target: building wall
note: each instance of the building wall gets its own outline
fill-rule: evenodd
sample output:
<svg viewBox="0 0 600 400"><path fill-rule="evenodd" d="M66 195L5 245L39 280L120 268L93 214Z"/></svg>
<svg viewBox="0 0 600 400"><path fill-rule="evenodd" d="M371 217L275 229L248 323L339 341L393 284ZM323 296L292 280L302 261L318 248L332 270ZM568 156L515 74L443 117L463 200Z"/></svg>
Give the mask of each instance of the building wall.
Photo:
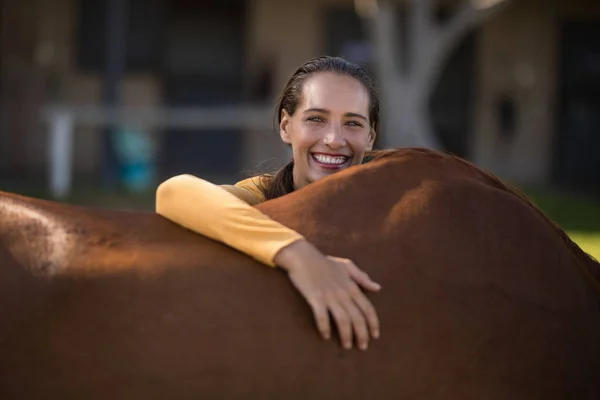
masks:
<svg viewBox="0 0 600 400"><path fill-rule="evenodd" d="M52 28L47 30L46 37L58 45L55 55L54 62L56 66L61 72L61 88L57 96L57 100L78 105L96 105L101 103L104 89L103 77L95 73L87 73L79 71L76 64L75 44L76 26L76 0L54 0L54 12L49 13L45 20L53 21ZM78 175L89 176L97 171L100 161L101 130L95 127L77 126L74 147L75 151L73 156L74 168ZM123 103L127 106L146 106L159 105L161 96L158 79L151 73L129 73L125 75L123 86Z"/></svg>
<svg viewBox="0 0 600 400"><path fill-rule="evenodd" d="M555 118L557 82L557 38L558 24L561 19L600 16L600 3L592 0L573 0L569 2L558 0L512 0L512 5L479 29L477 52L477 91L473 108L474 128L470 158L480 165L506 177L527 181L548 180L550 175ZM76 0L22 0L18 2L3 2L2 26L7 27L6 21L21 30L2 35L3 83L12 83L12 91L20 95L3 101L6 113L13 116L6 125L8 132L0 142L5 150L10 149L13 164L33 173L42 173L47 165L46 146L47 127L41 120L27 116L38 116L44 103L50 101L64 101L79 104L99 104L102 98L103 82L101 75L80 72L75 64ZM301 2L274 0L249 0L247 43L246 86L250 89L265 70L271 70L271 91L263 101L272 105L288 77L305 60L325 52L324 21L325 9L332 5L352 7L352 0L308 0ZM265 170L272 170L288 158L287 148L281 144L276 127L270 132L246 132L244 169L254 169L266 159ZM161 103L161 83L159 77L151 73L126 74L124 85L124 101L126 105L157 105ZM76 134L75 170L81 175L88 176L95 173L99 166L100 131L96 128L78 127ZM519 112L514 138L502 138L497 123L495 103L500 95L513 98ZM11 87L4 87L4 97Z"/></svg>
<svg viewBox="0 0 600 400"><path fill-rule="evenodd" d="M25 0L21 2L3 2L0 17L0 51L2 100L4 111L3 129L0 144L0 152L1 164L4 169L10 167L16 171L25 171L29 164L36 161L34 149L42 146L34 141L40 137L35 136L29 142L26 133L37 133L41 128L39 122L35 117L35 112L46 100L46 77L43 69L38 63L34 63L36 44L41 28L31 21L39 18L39 14L31 14L36 2L32 0Z"/></svg>
<svg viewBox="0 0 600 400"><path fill-rule="evenodd" d="M525 182L548 182L551 176L557 105L559 41L558 36L561 21L594 18L600 17L600 2L581 0L566 2L559 0L519 0L512 3L510 7L488 22L481 30L478 49L478 73L479 79L476 106L474 110L475 130L472 159L478 164L504 177ZM502 95L513 99L518 110L516 129L513 137L504 137L497 123L496 102Z"/></svg>
<svg viewBox="0 0 600 400"><path fill-rule="evenodd" d="M19 2L5 2L2 21L10 21L10 25L23 28L19 33L20 41L8 40L3 34L3 82L13 82L12 86L3 91L10 99L6 112L12 115L7 124L6 134L0 143L12 152L11 169L19 168L21 176L43 175L47 164L47 124L39 118L25 118L26 114L39 116L45 103L56 101L81 105L96 105L102 103L103 77L98 74L83 72L77 69L75 52L77 7L76 0L24 0ZM278 91L296 67L305 60L319 53L320 27L319 11L323 2L312 0L302 3L271 0L249 1L247 45L247 78L249 86L268 62L272 65L273 91L267 101L273 105ZM264 160L273 159L268 169L277 168L286 155L286 148L282 146L276 129L268 132L247 132L246 139L247 152L243 165L251 170ZM89 176L94 174L99 166L101 130L96 127L76 126L74 168L78 175ZM161 83L159 75L148 73L126 74L123 85L124 105L158 106L161 102ZM36 53L43 53L42 60L36 59Z"/></svg>
<svg viewBox="0 0 600 400"><path fill-rule="evenodd" d="M274 107L280 92L289 78L300 65L309 59L325 53L325 19L326 9L333 6L353 8L353 0L308 0L301 2L274 0L255 0L250 2L252 10L249 14L248 35L248 79L254 79L257 70L266 65L273 67L272 92L267 104L273 105L273 130L266 132L248 131L246 138L247 154L244 163L248 168L263 171L271 171L279 168L289 157L289 149L280 141Z"/></svg>
<svg viewBox="0 0 600 400"><path fill-rule="evenodd" d="M281 89L289 77L300 64L319 53L319 44L321 36L321 25L319 21L319 12L323 2L316 0L309 0L302 2L289 2L278 0L256 0L250 2L252 10L249 14L248 33L248 79L253 79L258 76L261 68L270 67L272 75L272 90L267 102L274 105ZM275 115L273 115L274 130L266 132L248 131L246 137L246 159L244 163L248 169L254 170L267 171L279 168L286 158L286 148L281 142L276 124Z"/></svg>
<svg viewBox="0 0 600 400"><path fill-rule="evenodd" d="M74 51L76 7L75 0L23 0L19 2L3 2L2 64L3 94L7 117L6 129L2 142L4 150L10 152L11 161L9 167L23 177L43 177L47 167L47 125L41 116L43 106L48 102L58 101L83 105L94 105L101 102L103 87L102 78L96 74L86 74L77 70ZM95 128L78 126L75 137L74 170L81 175L88 176L96 171L99 164L100 131ZM160 92L157 78L151 74L128 74L124 80L123 95L125 105L153 105L160 103Z"/></svg>

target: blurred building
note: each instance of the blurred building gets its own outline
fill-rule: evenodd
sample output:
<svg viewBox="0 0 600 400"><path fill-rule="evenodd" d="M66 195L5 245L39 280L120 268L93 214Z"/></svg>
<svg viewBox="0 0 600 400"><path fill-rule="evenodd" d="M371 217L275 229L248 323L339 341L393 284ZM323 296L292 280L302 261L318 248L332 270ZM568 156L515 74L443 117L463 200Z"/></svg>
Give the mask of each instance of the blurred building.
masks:
<svg viewBox="0 0 600 400"><path fill-rule="evenodd" d="M446 148L510 179L539 183L561 182L600 187L600 2L593 0L511 0L514 4L467 36L451 57L431 99L433 123ZM323 53L341 55L368 66L372 57L365 28L354 10L352 0L204 0L130 0L127 12L127 33L121 43L126 50L122 98L125 106L196 107L242 105L255 105L270 111L286 79L303 61ZM41 113L50 104L101 105L105 98L108 34L106 20L109 0L1 0L1 44L2 66L0 145L0 174L6 178L46 179L48 160L48 125ZM161 177L183 172L237 177L240 171L255 168L264 160L273 160L260 170L276 168L288 156L272 126L274 115L265 114L265 129L185 129L146 127L159 143L159 168ZM74 172L81 180L98 177L103 161L102 126L76 126L74 150Z"/></svg>

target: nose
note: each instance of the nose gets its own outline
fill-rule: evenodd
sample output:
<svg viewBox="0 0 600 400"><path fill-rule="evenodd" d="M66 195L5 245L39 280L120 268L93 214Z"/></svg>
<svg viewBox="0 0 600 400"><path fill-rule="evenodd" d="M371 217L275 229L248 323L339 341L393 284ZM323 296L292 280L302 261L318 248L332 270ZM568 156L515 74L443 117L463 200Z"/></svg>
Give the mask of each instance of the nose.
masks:
<svg viewBox="0 0 600 400"><path fill-rule="evenodd" d="M331 128L326 134L324 138L324 144L330 148L336 150L345 146L346 142L344 135L343 130L338 124L332 124Z"/></svg>

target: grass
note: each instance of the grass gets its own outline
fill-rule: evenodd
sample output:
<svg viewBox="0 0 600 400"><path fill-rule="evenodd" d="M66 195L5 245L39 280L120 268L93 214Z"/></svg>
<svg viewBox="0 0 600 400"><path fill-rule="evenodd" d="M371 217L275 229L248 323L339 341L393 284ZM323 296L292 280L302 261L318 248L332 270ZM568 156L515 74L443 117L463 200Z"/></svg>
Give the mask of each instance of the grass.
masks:
<svg viewBox="0 0 600 400"><path fill-rule="evenodd" d="M589 254L593 256L596 260L600 260L600 232L592 233L568 232L571 239L581 247L585 251Z"/></svg>
<svg viewBox="0 0 600 400"><path fill-rule="evenodd" d="M524 189L525 193L536 203L545 214L563 228L571 238L575 242L585 251L600 261L600 201L588 197L560 192L554 190Z"/></svg>

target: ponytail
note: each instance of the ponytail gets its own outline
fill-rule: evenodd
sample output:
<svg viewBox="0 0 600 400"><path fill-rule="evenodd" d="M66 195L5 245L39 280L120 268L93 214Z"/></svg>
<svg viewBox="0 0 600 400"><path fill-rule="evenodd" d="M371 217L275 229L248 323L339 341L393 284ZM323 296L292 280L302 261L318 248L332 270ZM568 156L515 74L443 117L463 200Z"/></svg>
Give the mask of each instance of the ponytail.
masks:
<svg viewBox="0 0 600 400"><path fill-rule="evenodd" d="M267 187L264 192L266 200L271 200L282 196L290 193L294 191L294 184L293 177L294 161L292 161L280 170L272 177L271 181Z"/></svg>

